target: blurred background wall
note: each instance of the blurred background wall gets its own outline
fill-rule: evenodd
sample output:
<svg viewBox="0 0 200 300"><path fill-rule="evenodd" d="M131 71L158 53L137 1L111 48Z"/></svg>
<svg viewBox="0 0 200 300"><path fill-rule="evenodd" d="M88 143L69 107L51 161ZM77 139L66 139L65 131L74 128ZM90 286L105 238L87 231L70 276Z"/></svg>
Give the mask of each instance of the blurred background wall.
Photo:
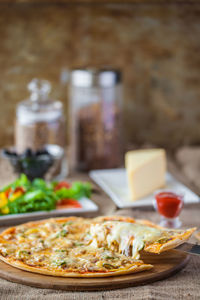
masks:
<svg viewBox="0 0 200 300"><path fill-rule="evenodd" d="M102 67L106 66L120 68L124 75L124 107L126 143L132 143L136 144L149 143L167 147L174 148L182 144L200 144L200 4L161 4L150 1L146 3L141 3L96 5L92 4L67 4L45 3L41 0L39 4L17 2L13 4L0 3L0 147L13 143L13 126L16 103L28 97L27 84L34 77L48 79L52 84L52 97L60 99L64 102L67 110L67 84L61 80L68 69L78 67Z"/></svg>

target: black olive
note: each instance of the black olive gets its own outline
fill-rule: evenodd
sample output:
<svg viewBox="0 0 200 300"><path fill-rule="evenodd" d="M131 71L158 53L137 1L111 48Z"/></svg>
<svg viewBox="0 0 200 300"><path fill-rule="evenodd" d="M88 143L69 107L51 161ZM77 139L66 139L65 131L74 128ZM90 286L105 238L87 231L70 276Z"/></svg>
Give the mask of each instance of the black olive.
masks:
<svg viewBox="0 0 200 300"><path fill-rule="evenodd" d="M12 153L8 150L7 149L3 149L3 154L10 156L11 154Z"/></svg>
<svg viewBox="0 0 200 300"><path fill-rule="evenodd" d="M41 150L37 150L35 153L35 156L37 156L41 155Z"/></svg>
<svg viewBox="0 0 200 300"><path fill-rule="evenodd" d="M37 150L35 153L36 156L43 155L49 155L49 152L45 149L40 149L42 150Z"/></svg>
<svg viewBox="0 0 200 300"><path fill-rule="evenodd" d="M13 156L17 157L18 155L14 150L12 153Z"/></svg>
<svg viewBox="0 0 200 300"><path fill-rule="evenodd" d="M24 153L24 156L27 157L31 157L32 155L33 154L31 149L29 148L27 148Z"/></svg>

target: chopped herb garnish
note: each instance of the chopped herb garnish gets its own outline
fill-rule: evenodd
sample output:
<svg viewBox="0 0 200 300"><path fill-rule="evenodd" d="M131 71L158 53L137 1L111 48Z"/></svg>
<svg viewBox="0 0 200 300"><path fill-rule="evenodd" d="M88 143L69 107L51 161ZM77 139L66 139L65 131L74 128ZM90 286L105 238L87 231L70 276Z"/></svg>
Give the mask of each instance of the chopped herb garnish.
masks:
<svg viewBox="0 0 200 300"><path fill-rule="evenodd" d="M64 261L63 261L58 265L61 266L66 266L68 264Z"/></svg>
<svg viewBox="0 0 200 300"><path fill-rule="evenodd" d="M65 261L53 261L52 263L57 266L67 266L67 262Z"/></svg>
<svg viewBox="0 0 200 300"><path fill-rule="evenodd" d="M58 233L57 237L65 237L67 235L68 231L64 229L62 230Z"/></svg>
<svg viewBox="0 0 200 300"><path fill-rule="evenodd" d="M72 221L68 221L68 222L63 223L62 227L63 225L63 227L67 225L72 225L74 223Z"/></svg>
<svg viewBox="0 0 200 300"><path fill-rule="evenodd" d="M104 263L103 266L104 267L107 269L112 269L116 268L116 267L110 264L106 263Z"/></svg>
<svg viewBox="0 0 200 300"><path fill-rule="evenodd" d="M106 255L105 259L113 259L111 260L115 259L115 257L107 256Z"/></svg>
<svg viewBox="0 0 200 300"><path fill-rule="evenodd" d="M157 241L157 242L161 244L163 244L169 241L169 238L162 238Z"/></svg>
<svg viewBox="0 0 200 300"><path fill-rule="evenodd" d="M19 256L24 255L30 255L32 253L30 251L22 250L19 251Z"/></svg>
<svg viewBox="0 0 200 300"><path fill-rule="evenodd" d="M74 242L75 247L76 246L80 246L85 245L83 243L79 242Z"/></svg>

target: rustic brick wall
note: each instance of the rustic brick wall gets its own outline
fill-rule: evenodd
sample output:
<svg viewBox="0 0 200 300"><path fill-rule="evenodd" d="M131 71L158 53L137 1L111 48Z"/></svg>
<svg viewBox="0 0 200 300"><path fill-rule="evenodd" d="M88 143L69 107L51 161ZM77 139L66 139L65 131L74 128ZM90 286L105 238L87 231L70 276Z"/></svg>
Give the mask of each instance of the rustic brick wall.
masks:
<svg viewBox="0 0 200 300"><path fill-rule="evenodd" d="M60 82L61 71L75 67L92 66L108 66L122 68L124 75L124 104L126 141L137 143L152 143L169 147L175 147L181 144L200 144L200 7L197 3L192 5L182 4L132 4L88 5L24 4L20 3L11 5L0 4L0 146L13 143L13 124L15 108L17 103L28 96L26 85L33 77L45 78L51 81L53 88L52 96L61 99L67 105L67 87Z"/></svg>

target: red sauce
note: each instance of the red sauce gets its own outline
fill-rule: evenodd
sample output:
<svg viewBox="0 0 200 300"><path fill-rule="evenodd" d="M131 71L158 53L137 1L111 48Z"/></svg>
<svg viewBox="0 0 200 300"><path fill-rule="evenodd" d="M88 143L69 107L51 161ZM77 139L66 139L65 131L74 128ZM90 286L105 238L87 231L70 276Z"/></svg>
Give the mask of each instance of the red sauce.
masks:
<svg viewBox="0 0 200 300"><path fill-rule="evenodd" d="M156 193L155 199L156 197L157 207L160 214L167 218L174 218L178 216L179 215L183 205L183 197L172 192L161 192L157 194Z"/></svg>

